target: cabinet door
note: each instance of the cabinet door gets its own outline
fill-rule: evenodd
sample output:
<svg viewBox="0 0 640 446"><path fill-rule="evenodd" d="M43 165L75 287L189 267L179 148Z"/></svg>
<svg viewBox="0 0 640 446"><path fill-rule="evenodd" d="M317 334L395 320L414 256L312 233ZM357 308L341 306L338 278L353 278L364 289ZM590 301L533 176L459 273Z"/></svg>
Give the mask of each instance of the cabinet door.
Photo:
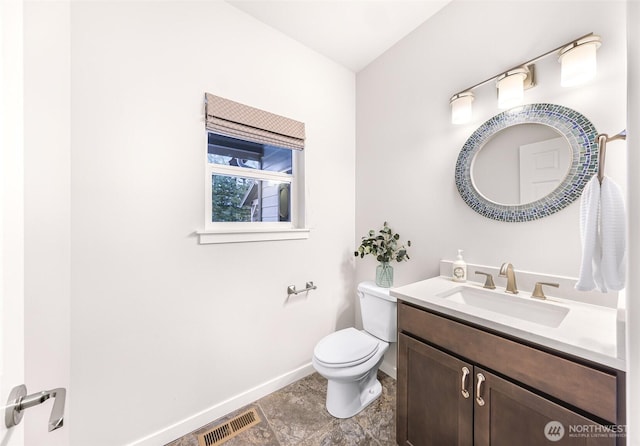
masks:
<svg viewBox="0 0 640 446"><path fill-rule="evenodd" d="M473 446L473 366L405 335L400 333L398 356L398 395L397 441L401 445L424 446Z"/></svg>
<svg viewBox="0 0 640 446"><path fill-rule="evenodd" d="M602 434L602 426L566 408L554 403L515 384L487 372L476 366L474 370L474 441L475 446L535 446L555 444L565 446L614 446L616 442L615 435Z"/></svg>

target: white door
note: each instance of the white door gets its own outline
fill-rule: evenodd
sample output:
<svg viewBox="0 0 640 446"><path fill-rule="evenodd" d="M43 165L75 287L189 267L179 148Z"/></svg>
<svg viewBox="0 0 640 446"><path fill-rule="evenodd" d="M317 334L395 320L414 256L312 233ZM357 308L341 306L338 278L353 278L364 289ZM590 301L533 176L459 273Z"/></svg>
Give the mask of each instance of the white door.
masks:
<svg viewBox="0 0 640 446"><path fill-rule="evenodd" d="M67 373L69 362L68 338L61 335L68 326L66 307L56 310L61 304L50 277L41 281L40 271L65 257L57 245L42 249L42 232L24 230L39 216L33 210L39 208L32 198L38 195L36 186L49 184L42 174L25 175L41 153L28 150L36 146L34 135L38 132L52 134L46 126L38 123L40 109L33 106L41 103L43 88L52 86L51 91L61 91L60 96L68 99L69 93L59 86L60 73L50 72L34 78L34 73L40 73L47 64L44 50L50 48L37 44L43 39L51 39L50 35L37 24L46 23L52 8L33 8L36 4L55 5L62 2L29 2L25 0L0 0L0 446L65 446L69 444L68 417L65 424L66 389L58 387L69 386ZM23 385L24 398L20 400L19 408L24 420L10 428L6 426L6 406L11 390ZM69 18L68 4L58 12ZM50 24L54 30L58 23L54 17ZM42 59L40 66L32 62ZM45 153L52 152L49 144ZM59 282L65 283L64 273ZM45 103L53 102L48 96Z"/></svg>
<svg viewBox="0 0 640 446"><path fill-rule="evenodd" d="M560 137L520 146L520 203L523 204L535 201L549 194L560 184L566 175L570 164L571 152L567 142L563 137Z"/></svg>
<svg viewBox="0 0 640 446"><path fill-rule="evenodd" d="M0 346L0 445L5 446L22 446L24 442L24 424L9 429L5 427L4 417L5 413L4 407L10 392L13 387L24 383L24 207L23 94L23 5L21 0L1 0L0 5L0 58L1 62L0 83L0 131L1 139L0 164Z"/></svg>

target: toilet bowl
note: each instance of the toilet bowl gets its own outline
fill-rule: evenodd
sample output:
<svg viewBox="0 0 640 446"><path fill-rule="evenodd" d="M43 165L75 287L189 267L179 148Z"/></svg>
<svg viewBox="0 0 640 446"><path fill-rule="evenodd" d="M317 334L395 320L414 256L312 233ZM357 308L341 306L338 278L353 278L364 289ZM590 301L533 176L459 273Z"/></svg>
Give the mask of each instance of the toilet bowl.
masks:
<svg viewBox="0 0 640 446"><path fill-rule="evenodd" d="M377 379L377 371L388 348L389 344L355 328L348 328L333 333L322 339L315 348L312 362L316 371L328 380L326 406L329 413L337 418L350 418L362 410L381 395L381 385Z"/></svg>
<svg viewBox="0 0 640 446"><path fill-rule="evenodd" d="M319 341L315 347L312 362L316 371L328 380L326 406L329 413L336 418L349 418L357 414L379 397L383 389L377 378L377 372L389 347L389 342L396 342L396 325L395 321L396 305L395 298L390 296L387 288L381 288L370 282L362 282L358 288L363 319L364 330L348 328L331 333Z"/></svg>

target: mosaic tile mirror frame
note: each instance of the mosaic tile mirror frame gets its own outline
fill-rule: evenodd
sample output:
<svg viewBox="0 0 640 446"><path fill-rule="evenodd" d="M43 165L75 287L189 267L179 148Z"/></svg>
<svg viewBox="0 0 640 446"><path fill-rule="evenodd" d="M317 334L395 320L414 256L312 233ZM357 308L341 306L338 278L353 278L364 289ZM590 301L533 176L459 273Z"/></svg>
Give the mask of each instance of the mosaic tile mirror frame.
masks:
<svg viewBox="0 0 640 446"><path fill-rule="evenodd" d="M475 211L488 218L505 222L523 222L539 219L559 211L580 197L582 191L586 184L597 171L598 159L597 131L592 123L582 114L569 108L554 104L539 103L525 105L508 110L493 117L480 126L469 138L461 149L456 165L455 180L457 188L463 200ZM532 124L547 125L566 138L571 149L571 164L567 174L556 189L542 198L532 202L516 205L499 204L489 200L475 188L471 176L471 170L474 158L477 154L494 135L504 129L520 124Z"/></svg>

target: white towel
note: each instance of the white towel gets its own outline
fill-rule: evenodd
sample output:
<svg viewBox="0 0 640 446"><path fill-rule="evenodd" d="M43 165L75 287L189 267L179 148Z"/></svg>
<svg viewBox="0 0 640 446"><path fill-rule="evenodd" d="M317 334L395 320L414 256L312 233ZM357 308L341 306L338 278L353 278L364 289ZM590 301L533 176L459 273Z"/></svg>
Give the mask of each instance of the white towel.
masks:
<svg viewBox="0 0 640 446"><path fill-rule="evenodd" d="M601 186L595 174L584 189L581 197L580 218L580 229L583 252L580 270L580 277L574 288L583 291L590 291L597 287L601 292L605 293L611 290L620 290L625 287L626 263L626 221L623 197L619 187L610 179L605 176Z"/></svg>
<svg viewBox="0 0 640 446"><path fill-rule="evenodd" d="M600 229L602 244L602 255L601 270L603 281L602 291L606 293L606 289L618 291L625 287L626 275L626 219L623 195L618 185L609 178L604 177L601 187L600 212Z"/></svg>
<svg viewBox="0 0 640 446"><path fill-rule="evenodd" d="M594 266L599 266L600 262L600 249L596 247L599 240L598 233L598 224L600 205L600 184L595 174L582 191L580 206L580 232L583 251L579 279L575 286L576 289L582 291L590 291L594 289L596 285L594 279ZM594 258L598 255L598 259Z"/></svg>

